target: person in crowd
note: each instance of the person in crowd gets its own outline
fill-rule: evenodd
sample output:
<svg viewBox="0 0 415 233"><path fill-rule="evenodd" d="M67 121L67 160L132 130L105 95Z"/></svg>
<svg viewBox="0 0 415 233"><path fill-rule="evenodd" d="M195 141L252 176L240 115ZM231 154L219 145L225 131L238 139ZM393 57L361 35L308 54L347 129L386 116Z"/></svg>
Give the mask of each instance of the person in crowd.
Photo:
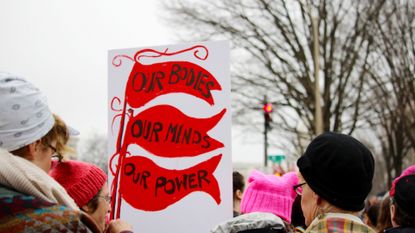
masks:
<svg viewBox="0 0 415 233"><path fill-rule="evenodd" d="M378 233L382 233L386 230L393 227L391 219L391 214L390 209L391 201L390 192L387 192L384 196L381 204L380 211L378 218L378 226L377 224ZM394 180L391 187L391 190L394 190L395 188L396 183L400 178L401 177L412 174L415 174L415 165L411 165L402 172L401 175Z"/></svg>
<svg viewBox="0 0 415 233"><path fill-rule="evenodd" d="M372 229L376 229L377 227L377 222L379 213L380 205L379 203L375 202L374 202L369 206L368 206L363 215L363 217L364 223L371 227Z"/></svg>
<svg viewBox="0 0 415 233"><path fill-rule="evenodd" d="M249 233L253 232L260 233L276 233L289 232L293 229L290 224L291 218L292 205L296 196L293 188L298 182L298 178L295 172L289 172L280 177L273 175L266 175L261 172L254 170L250 175L248 179L248 185L243 195L240 208L242 214L230 220L216 226L211 232L216 233Z"/></svg>
<svg viewBox="0 0 415 233"><path fill-rule="evenodd" d="M294 201L292 209L291 218L291 224L294 228L296 233L297 232L305 232L306 227L303 212L301 208L301 195L297 195Z"/></svg>
<svg viewBox="0 0 415 233"><path fill-rule="evenodd" d="M68 128L60 118L52 114L48 106L46 98L39 89L23 78L9 73L0 72L0 207L0 232L94 232L88 220L62 186L48 175L52 157L60 158L67 148L66 144L70 136ZM111 232L121 232L125 227L121 219L111 222Z"/></svg>
<svg viewBox="0 0 415 233"><path fill-rule="evenodd" d="M69 160L65 161L55 162L49 174L51 176L66 189L67 193L73 198L78 207L88 215L94 223L93 225L97 226L99 232L104 232L107 230L108 224L107 226L108 215L111 210L110 204L111 200L107 183L107 176L101 168L93 164L80 161ZM126 230L132 230L131 226L124 222Z"/></svg>
<svg viewBox="0 0 415 233"><path fill-rule="evenodd" d="M380 198L376 195L372 195L368 197L366 201L366 206L367 206L365 210L366 212L368 208L373 205L378 203Z"/></svg>
<svg viewBox="0 0 415 233"><path fill-rule="evenodd" d="M404 170L399 177L398 177L393 181L392 186L389 192L390 208L390 220L392 227L385 230L385 232L391 233L400 232L415 232L415 196L413 195L415 192L415 165L411 165L411 166Z"/></svg>
<svg viewBox="0 0 415 233"><path fill-rule="evenodd" d="M391 219L392 224L393 228L386 229L384 233L409 233L415 232L415 174L411 174L404 176L400 176L396 181L390 191L391 203L390 207Z"/></svg>
<svg viewBox="0 0 415 233"><path fill-rule="evenodd" d="M233 217L240 215L240 204L244 190L245 186L245 179L243 175L237 171L234 171L233 174Z"/></svg>
<svg viewBox="0 0 415 233"><path fill-rule="evenodd" d="M382 199L380 204L379 213L378 215L376 229L378 233L382 233L387 229L392 227L392 224L390 214L390 200L389 193L386 193Z"/></svg>
<svg viewBox="0 0 415 233"><path fill-rule="evenodd" d="M365 207L365 200L372 187L372 181L374 173L374 159L370 151L361 143L351 136L338 133L327 132L320 135L311 141L303 155L298 159L297 164L299 171L299 183L295 188L298 194L302 196L301 204L307 227L306 232L317 232L321 233L330 232L375 232L359 218L359 212Z"/></svg>
<svg viewBox="0 0 415 233"><path fill-rule="evenodd" d="M0 72L0 204L1 208L0 215L0 232L35 232L56 231L85 232L89 229L81 220L81 213L73 200L60 185L47 174L50 168L51 157L64 152L66 143L69 137L67 129L63 122L53 116L48 107L45 96L33 85L22 78L8 73Z"/></svg>

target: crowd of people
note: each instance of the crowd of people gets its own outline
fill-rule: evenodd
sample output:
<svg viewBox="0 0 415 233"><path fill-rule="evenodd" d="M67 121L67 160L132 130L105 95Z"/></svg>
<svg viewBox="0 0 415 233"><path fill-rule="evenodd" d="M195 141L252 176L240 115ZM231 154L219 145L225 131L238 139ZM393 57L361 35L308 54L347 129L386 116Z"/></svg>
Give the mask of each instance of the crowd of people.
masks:
<svg viewBox="0 0 415 233"><path fill-rule="evenodd" d="M281 176L269 175L255 170L248 176L246 189L244 176L237 172L233 172L234 217L214 227L210 232L217 233L232 233L335 232L377 232L398 233L415 232L415 165L410 167L395 179L389 191L378 198L372 200L367 197L372 188L375 164L373 156L368 148L351 136L327 131L313 139L297 162L298 171L285 173ZM62 119L50 111L45 97L39 89L23 78L7 73L0 73L0 232L133 232L132 225L120 219L109 220L107 216L111 210L107 179L107 175L98 167L92 164L79 161L67 160L63 155L70 149L66 146L72 132Z"/></svg>
<svg viewBox="0 0 415 233"><path fill-rule="evenodd" d="M298 232L322 233L341 232L369 232L402 233L415 232L415 165L410 166L398 177L394 181L389 191L378 195L372 199L367 197L371 190L374 171L374 159L371 153L362 143L350 136L337 133L328 132L320 135L310 142L305 152L297 161L298 171L296 175L298 180L285 178L292 175L292 171L280 177L273 175L265 175L253 170L248 179L248 185L242 197L240 208L240 215L217 226L212 232L221 233L253 232L257 233ZM257 190L253 199L252 194L253 189ZM246 208L246 203L254 208ZM287 202L285 204L281 203L281 199ZM287 213L291 214L289 219Z"/></svg>

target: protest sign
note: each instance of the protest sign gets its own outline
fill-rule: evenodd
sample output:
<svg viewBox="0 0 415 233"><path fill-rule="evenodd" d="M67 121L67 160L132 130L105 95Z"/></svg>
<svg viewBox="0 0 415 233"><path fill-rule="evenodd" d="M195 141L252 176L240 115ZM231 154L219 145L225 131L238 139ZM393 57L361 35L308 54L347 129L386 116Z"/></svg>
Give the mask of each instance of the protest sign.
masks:
<svg viewBox="0 0 415 233"><path fill-rule="evenodd" d="M124 219L133 225L137 231L149 233L170 232L190 233L197 232L209 232L215 225L232 217L232 196L231 133L229 54L229 47L227 42L222 41L131 49L110 50L108 59L109 64L108 94L109 118L109 138L108 143L112 210L111 217Z"/></svg>

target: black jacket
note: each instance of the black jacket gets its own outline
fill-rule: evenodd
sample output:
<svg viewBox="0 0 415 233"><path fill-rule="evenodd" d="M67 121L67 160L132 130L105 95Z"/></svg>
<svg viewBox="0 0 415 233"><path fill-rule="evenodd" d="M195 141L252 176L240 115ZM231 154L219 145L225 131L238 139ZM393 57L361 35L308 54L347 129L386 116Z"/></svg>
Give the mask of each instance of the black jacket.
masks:
<svg viewBox="0 0 415 233"><path fill-rule="evenodd" d="M415 233L415 227L396 227L394 228L390 228L385 230L384 232L387 233Z"/></svg>

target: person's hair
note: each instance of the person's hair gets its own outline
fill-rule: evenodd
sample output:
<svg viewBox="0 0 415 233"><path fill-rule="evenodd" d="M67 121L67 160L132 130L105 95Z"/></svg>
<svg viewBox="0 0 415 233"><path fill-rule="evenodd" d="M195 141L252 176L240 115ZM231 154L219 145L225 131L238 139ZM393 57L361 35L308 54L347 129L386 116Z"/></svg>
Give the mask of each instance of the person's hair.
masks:
<svg viewBox="0 0 415 233"><path fill-rule="evenodd" d="M415 216L413 216L405 212L393 199L392 197L391 201L391 205L394 205L395 207L395 216L394 221L397 222L395 223L401 227L414 227L415 225Z"/></svg>
<svg viewBox="0 0 415 233"><path fill-rule="evenodd" d="M73 152L73 149L72 149L66 145L69 139L69 131L66 125L62 119L58 116L54 114L53 115L55 121L54 125L48 133L40 139L40 141L42 145L45 149L48 148L51 142L56 140L56 152L60 155L62 156L65 152ZM11 152L13 154L23 157L27 154L28 150L28 146L23 147ZM61 161L63 157L59 157L59 161Z"/></svg>
<svg viewBox="0 0 415 233"><path fill-rule="evenodd" d="M244 178L242 174L236 171L234 171L233 174L233 192L234 196L237 190L241 190L243 193L245 186L245 182Z"/></svg>
<svg viewBox="0 0 415 233"><path fill-rule="evenodd" d="M307 228L306 227L305 220L301 206L301 196L299 195L297 195L295 199L292 207L291 220L291 225L295 227Z"/></svg>
<svg viewBox="0 0 415 233"><path fill-rule="evenodd" d="M378 230L378 233L383 233L385 229L392 227L390 212L390 199L388 195L383 198L383 200L380 206L379 213L377 221L376 229Z"/></svg>
<svg viewBox="0 0 415 233"><path fill-rule="evenodd" d="M365 213L370 221L371 225L375 227L377 226L377 223L379 214L380 204L378 203L374 203L376 204L373 204L367 208L366 213Z"/></svg>
<svg viewBox="0 0 415 233"><path fill-rule="evenodd" d="M87 203L87 205L90 211L90 213L94 213L98 207L99 199L99 195L101 195L101 193L102 189L100 189L96 195Z"/></svg>

